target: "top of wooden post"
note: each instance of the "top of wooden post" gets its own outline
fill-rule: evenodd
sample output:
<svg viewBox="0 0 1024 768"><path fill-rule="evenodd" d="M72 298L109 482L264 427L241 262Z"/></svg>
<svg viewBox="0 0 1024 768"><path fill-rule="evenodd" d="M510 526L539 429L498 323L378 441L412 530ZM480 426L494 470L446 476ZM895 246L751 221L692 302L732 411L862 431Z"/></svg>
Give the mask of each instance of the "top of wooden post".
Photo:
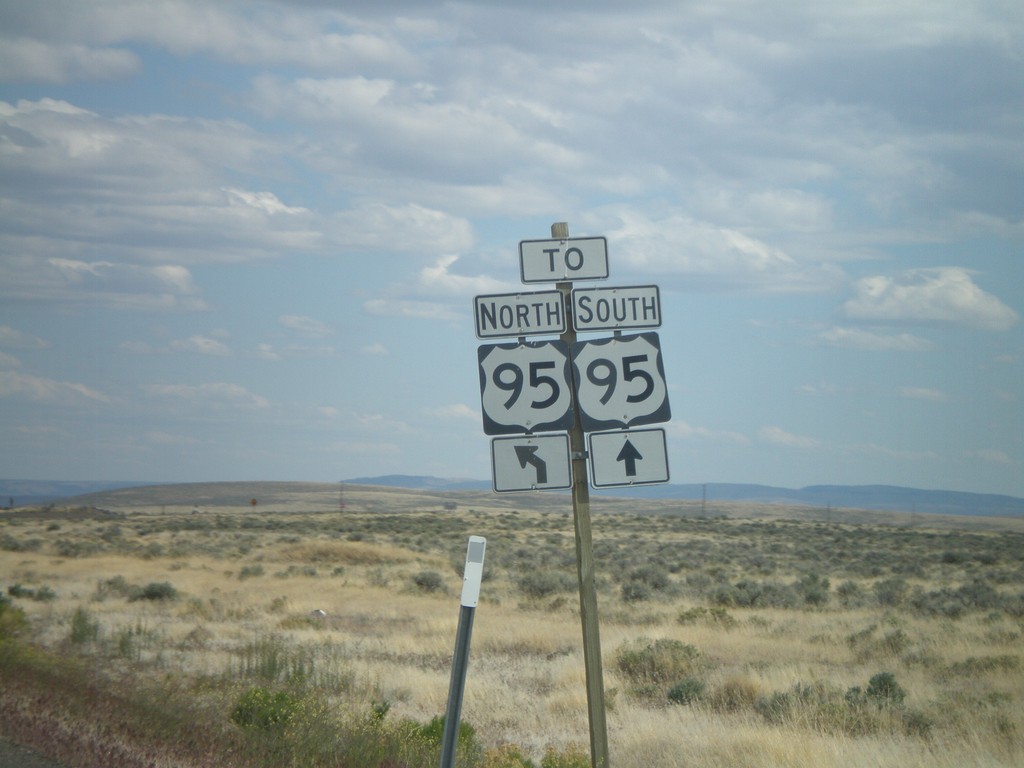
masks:
<svg viewBox="0 0 1024 768"><path fill-rule="evenodd" d="M567 222L556 222L551 225L551 237L557 239L568 239L569 235L569 228Z"/></svg>

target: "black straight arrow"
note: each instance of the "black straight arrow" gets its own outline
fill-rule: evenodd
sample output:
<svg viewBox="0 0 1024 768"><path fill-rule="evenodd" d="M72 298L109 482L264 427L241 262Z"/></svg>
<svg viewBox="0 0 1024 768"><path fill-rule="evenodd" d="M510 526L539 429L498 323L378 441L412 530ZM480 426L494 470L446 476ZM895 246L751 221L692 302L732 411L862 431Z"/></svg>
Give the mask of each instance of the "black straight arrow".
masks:
<svg viewBox="0 0 1024 768"><path fill-rule="evenodd" d="M547 483L547 469L546 462L538 457L536 454L540 447L535 445L529 446L520 446L516 445L515 451L522 469L525 469L528 463L536 468L536 484L543 484Z"/></svg>
<svg viewBox="0 0 1024 768"><path fill-rule="evenodd" d="M625 468L626 477L635 477L637 473L636 470L636 462L644 458L635 447L627 438L616 458L616 462L624 462Z"/></svg>

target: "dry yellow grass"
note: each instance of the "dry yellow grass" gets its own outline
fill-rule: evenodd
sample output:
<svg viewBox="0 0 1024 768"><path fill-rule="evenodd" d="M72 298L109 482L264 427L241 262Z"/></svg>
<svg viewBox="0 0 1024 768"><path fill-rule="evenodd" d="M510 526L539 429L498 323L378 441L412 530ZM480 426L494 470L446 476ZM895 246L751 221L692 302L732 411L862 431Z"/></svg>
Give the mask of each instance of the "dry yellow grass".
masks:
<svg viewBox="0 0 1024 768"><path fill-rule="evenodd" d="M349 491L348 504L373 509L307 517L293 499L279 512L229 504L192 515L190 505L149 504L120 519L4 520L0 533L35 546L0 549L0 584L54 590L53 601L18 600L30 617L35 639L51 647L94 655L97 666L133 663L160 674L173 669L190 675L232 676L252 644L271 639L289 652L305 652L325 679L338 681L337 705L369 707L374 700L388 700L392 716L425 721L444 711L458 611L459 575L453 571L469 531L489 537L488 557L499 563L512 551L547 546L555 560L571 554L571 519L563 514L464 507L447 521L449 544L406 527L440 525L436 514L417 511L419 496ZM705 605L691 596L669 594L644 602L626 602L614 587L616 573L601 576L602 638L612 759L616 768L692 766L818 768L846 766L1014 766L1024 764L1024 665L1019 646L1024 627L1019 616L979 614L956 620L918 615L874 605L845 609L730 608L718 618L704 613L682 624L679 615ZM534 599L516 587L521 571L495 566L477 609L464 713L486 745L515 743L538 761L547 748L588 742L578 607L574 593ZM886 730L856 734L822 726L817 713L772 723L756 710L755 703L812 683L841 693L883 671L894 672L907 692L905 706L935 724L918 734ZM618 650L642 638L683 642L699 649L708 696L688 707L635 694L636 685L616 664ZM174 601L133 600L104 586L117 577L131 586L169 581L181 595ZM99 640L72 647L69 641L73 614L83 607L99 626ZM709 529L661 536L681 549L716 537ZM382 510L391 502L409 510L392 534L385 531ZM417 589L415 575L426 570L439 573L446 590ZM256 514L265 526L247 528L236 523ZM942 581L927 575L916 582L937 590ZM617 532L608 525L596 538L612 541ZM61 555L69 541L82 551ZM220 527L209 521L212 514L223 516ZM878 578L864 578L867 593Z"/></svg>

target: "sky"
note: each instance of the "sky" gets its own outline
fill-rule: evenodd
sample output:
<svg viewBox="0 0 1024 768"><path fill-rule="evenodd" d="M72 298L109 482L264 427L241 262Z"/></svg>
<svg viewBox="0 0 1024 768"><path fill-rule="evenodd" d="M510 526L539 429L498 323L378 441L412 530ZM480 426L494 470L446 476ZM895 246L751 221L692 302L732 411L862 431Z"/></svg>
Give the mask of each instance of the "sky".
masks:
<svg viewBox="0 0 1024 768"><path fill-rule="evenodd" d="M663 321L658 330L672 420L663 424L672 483L885 484L1024 496L1024 7L1016 0L534 2L101 0L0 1L0 477L101 481L336 480L396 473L490 479L490 438L483 433L478 351L473 297L545 288L520 282L519 241L548 238L553 222L567 222L573 237L606 237L610 286L658 285Z"/></svg>

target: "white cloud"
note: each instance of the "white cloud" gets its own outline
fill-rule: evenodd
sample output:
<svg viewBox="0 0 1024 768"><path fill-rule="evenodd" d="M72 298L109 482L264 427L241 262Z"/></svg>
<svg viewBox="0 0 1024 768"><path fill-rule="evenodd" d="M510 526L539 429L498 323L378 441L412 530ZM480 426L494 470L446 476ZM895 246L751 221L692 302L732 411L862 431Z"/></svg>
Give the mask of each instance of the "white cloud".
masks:
<svg viewBox="0 0 1024 768"><path fill-rule="evenodd" d="M390 355L390 350L382 343L376 342L359 348L360 354L369 357L385 357Z"/></svg>
<svg viewBox="0 0 1024 768"><path fill-rule="evenodd" d="M479 422L480 418L479 410L462 403L454 404L428 409L425 412L429 417L444 420L467 420L475 422Z"/></svg>
<svg viewBox="0 0 1024 768"><path fill-rule="evenodd" d="M420 270L416 284L417 292L438 296L466 297L508 290L518 290L522 287L484 275L469 276L454 274L451 269L460 259L455 254L440 257L431 265Z"/></svg>
<svg viewBox="0 0 1024 768"><path fill-rule="evenodd" d="M316 319L307 316L293 315L282 315L277 319L281 325L303 336L311 338L320 338L328 336L333 333L333 328L328 324Z"/></svg>
<svg viewBox="0 0 1024 768"><path fill-rule="evenodd" d="M272 215L281 214L295 216L310 214L307 208L287 206L282 202L271 192L252 192L244 190L231 188L222 188L228 196L229 205L243 205L252 208L261 213Z"/></svg>
<svg viewBox="0 0 1024 768"><path fill-rule="evenodd" d="M262 359L272 361L279 361L283 359L282 355L270 344L259 344L257 355Z"/></svg>
<svg viewBox="0 0 1024 768"><path fill-rule="evenodd" d="M231 356L231 350L227 345L215 339L200 335L194 335L184 340L176 340L171 343L170 347L172 351L179 352L194 353L213 356Z"/></svg>
<svg viewBox="0 0 1024 768"><path fill-rule="evenodd" d="M1013 327L1020 318L1015 311L975 284L969 270L956 267L911 270L894 278L881 275L860 279L854 286L854 296L843 304L842 311L849 318L863 321L889 323L936 323L969 327L984 330L1002 331Z"/></svg>
<svg viewBox="0 0 1024 768"><path fill-rule="evenodd" d="M432 302L383 299L375 299L364 302L363 307L368 314L378 316L401 317L434 320L452 321L465 319L463 315L452 310L449 305Z"/></svg>
<svg viewBox="0 0 1024 768"><path fill-rule="evenodd" d="M109 402L109 398L100 392L83 384L70 382L63 382L12 371L0 371L0 397L15 397L42 403L58 405L79 405L86 401L97 402Z"/></svg>
<svg viewBox="0 0 1024 768"><path fill-rule="evenodd" d="M21 366L21 361L16 357L7 353L0 351L0 368L17 368Z"/></svg>
<svg viewBox="0 0 1024 768"><path fill-rule="evenodd" d="M269 407L269 402L261 396L252 393L240 385L222 382L214 382L198 385L172 384L149 385L144 389L151 395L182 400L188 402L216 407L227 405L262 409Z"/></svg>
<svg viewBox="0 0 1024 768"><path fill-rule="evenodd" d="M48 342L32 334L24 332L7 325L0 325L0 347L28 349L41 349L49 346Z"/></svg>
<svg viewBox="0 0 1024 768"><path fill-rule="evenodd" d="M401 453L401 449L397 444L388 442L342 441L333 443L327 446L328 450L348 454L359 456L376 455L393 455Z"/></svg>
<svg viewBox="0 0 1024 768"><path fill-rule="evenodd" d="M411 431L409 425L402 421L390 418L380 413L353 413L352 415L357 425L365 429L372 431L384 431L398 433L406 433Z"/></svg>
<svg viewBox="0 0 1024 768"><path fill-rule="evenodd" d="M78 80L107 80L129 76L139 69L140 61L134 53L125 49L103 47L99 48L78 44L56 44L28 38L5 37L0 37L0 81L33 81L54 84L63 84Z"/></svg>
<svg viewBox="0 0 1024 768"><path fill-rule="evenodd" d="M473 245L472 229L468 221L450 213L416 204L395 205L377 204L365 204L335 214L324 223L325 231L329 233L331 242L347 250L377 250L388 252L434 253L466 250Z"/></svg>
<svg viewBox="0 0 1024 768"><path fill-rule="evenodd" d="M143 355L155 352L154 348L149 343L138 341L124 341L119 344L118 348L126 352Z"/></svg>
<svg viewBox="0 0 1024 768"><path fill-rule="evenodd" d="M979 459L984 462L1002 466L1009 466L1013 464L1013 460L1004 451L993 449L982 449L968 452L967 456Z"/></svg>
<svg viewBox="0 0 1024 768"><path fill-rule="evenodd" d="M834 284L838 278L838 271L828 265L803 263L781 249L736 229L696 220L681 214L670 214L656 220L635 212L619 211L619 225L608 230L607 235L618 259L639 272L660 276L666 280L689 287L719 289L741 289L762 292L787 292L820 291Z"/></svg>
<svg viewBox="0 0 1024 768"><path fill-rule="evenodd" d="M108 260L86 261L75 259L27 255L14 257L0 261L0 296L24 300L45 301L67 305L90 305L126 310L196 311L207 309L207 305L200 295L187 268L163 265L152 267L112 262Z"/></svg>
<svg viewBox="0 0 1024 768"><path fill-rule="evenodd" d="M751 444L750 438L742 433L726 430L714 430L706 427L694 426L679 419L674 419L664 427L669 435L683 439L702 439L739 445L747 445Z"/></svg>
<svg viewBox="0 0 1024 768"><path fill-rule="evenodd" d="M922 400L932 402L945 402L949 400L949 396L945 393L934 389L922 387L912 387L906 386L899 389L901 396L910 399Z"/></svg>
<svg viewBox="0 0 1024 768"><path fill-rule="evenodd" d="M837 326L820 333L817 338L823 343L833 347L855 349L870 351L900 351L904 352L927 351L934 348L934 343L928 340L908 333L890 334L883 334L857 328L843 327Z"/></svg>
<svg viewBox="0 0 1024 768"><path fill-rule="evenodd" d="M812 449L820 447L821 443L817 439L790 433L777 426L764 426L758 432L758 436L760 440L772 444L795 448L806 449Z"/></svg>
<svg viewBox="0 0 1024 768"><path fill-rule="evenodd" d="M177 434L154 430L146 433L145 438L147 442L155 445L168 446L182 446L195 445L200 442L193 437Z"/></svg>

